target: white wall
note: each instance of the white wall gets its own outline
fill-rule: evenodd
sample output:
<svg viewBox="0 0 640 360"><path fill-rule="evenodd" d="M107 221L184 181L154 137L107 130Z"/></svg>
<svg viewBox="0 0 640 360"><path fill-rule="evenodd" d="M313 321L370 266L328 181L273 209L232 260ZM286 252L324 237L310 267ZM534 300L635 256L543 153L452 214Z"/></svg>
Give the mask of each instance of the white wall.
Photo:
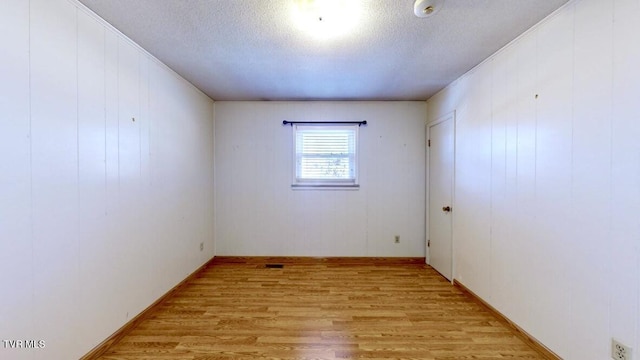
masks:
<svg viewBox="0 0 640 360"><path fill-rule="evenodd" d="M73 359L83 355L213 256L213 102L74 1L60 0L3 0L0 12L0 122L0 304L0 340L45 340L46 348L36 350L8 349L0 342L0 359ZM205 251L199 252L199 242L205 242Z"/></svg>
<svg viewBox="0 0 640 360"><path fill-rule="evenodd" d="M216 212L216 255L291 256L392 256L423 257L425 249L424 221L425 201L425 132L426 106L424 102L215 102ZM282 120L367 120L369 125L360 128L360 189L339 191L323 190L292 190L292 127L282 125ZM394 243L394 234L401 237L399 245Z"/></svg>
<svg viewBox="0 0 640 360"><path fill-rule="evenodd" d="M640 359L640 178L640 41L640 2L636 0L597 1L583 0L572 2L531 30L525 35L452 84L428 101L430 122L455 109L457 115L454 247L455 277L565 359L607 359L610 355L610 338L614 337L634 348L634 359Z"/></svg>

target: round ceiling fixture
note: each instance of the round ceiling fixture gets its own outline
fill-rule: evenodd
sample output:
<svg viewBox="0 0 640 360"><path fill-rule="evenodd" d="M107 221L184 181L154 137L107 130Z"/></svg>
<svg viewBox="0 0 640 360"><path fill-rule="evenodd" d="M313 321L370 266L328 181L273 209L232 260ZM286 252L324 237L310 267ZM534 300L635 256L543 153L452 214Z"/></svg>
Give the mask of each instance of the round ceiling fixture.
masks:
<svg viewBox="0 0 640 360"><path fill-rule="evenodd" d="M359 6L357 1L349 0L294 0L291 9L291 16L296 26L313 37L319 40L328 40L338 38L349 34L355 32L361 20L362 8Z"/></svg>
<svg viewBox="0 0 640 360"><path fill-rule="evenodd" d="M422 18L431 16L437 13L441 8L445 0L416 0L414 4L414 14L418 17Z"/></svg>

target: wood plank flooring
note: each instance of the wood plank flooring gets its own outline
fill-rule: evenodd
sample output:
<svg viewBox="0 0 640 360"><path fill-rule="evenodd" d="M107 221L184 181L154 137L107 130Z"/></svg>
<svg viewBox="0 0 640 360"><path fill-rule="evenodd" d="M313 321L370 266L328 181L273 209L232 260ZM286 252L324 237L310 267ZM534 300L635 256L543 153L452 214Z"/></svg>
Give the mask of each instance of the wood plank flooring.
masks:
<svg viewBox="0 0 640 360"><path fill-rule="evenodd" d="M544 359L541 355L524 343L491 314L459 289L453 286L428 266L416 261L399 262L365 259L346 261L285 259L221 258L216 260L181 291L166 302L100 358L104 360L132 360L165 359L189 360L238 359L424 359L436 360L489 359ZM283 262L284 268L266 268L265 263Z"/></svg>

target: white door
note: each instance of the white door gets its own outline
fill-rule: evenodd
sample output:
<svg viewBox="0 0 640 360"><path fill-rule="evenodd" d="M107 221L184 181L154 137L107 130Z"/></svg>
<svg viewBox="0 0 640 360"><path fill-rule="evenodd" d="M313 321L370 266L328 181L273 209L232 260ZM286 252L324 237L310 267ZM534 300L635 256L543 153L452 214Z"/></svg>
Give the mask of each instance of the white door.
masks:
<svg viewBox="0 0 640 360"><path fill-rule="evenodd" d="M429 167L428 172L429 176L428 187L429 202L428 215L428 232L429 264L450 281L452 277L452 196L454 155L454 123L453 116L448 116L441 121L429 126Z"/></svg>

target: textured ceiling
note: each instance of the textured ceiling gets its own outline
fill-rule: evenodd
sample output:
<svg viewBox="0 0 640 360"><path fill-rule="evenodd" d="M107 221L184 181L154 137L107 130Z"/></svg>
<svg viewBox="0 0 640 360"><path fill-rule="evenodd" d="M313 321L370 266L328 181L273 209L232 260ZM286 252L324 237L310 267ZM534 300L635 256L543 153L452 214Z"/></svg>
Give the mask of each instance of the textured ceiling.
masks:
<svg viewBox="0 0 640 360"><path fill-rule="evenodd" d="M412 0L79 0L215 100L425 100L460 76L564 4L568 0L447 0L436 14L425 19L414 16ZM301 25L329 27L333 14L329 14L320 22L321 15L300 20L299 15L306 5L318 5L319 1L339 2L344 6L336 16L343 15L353 28L348 32L325 40L302 29Z"/></svg>

